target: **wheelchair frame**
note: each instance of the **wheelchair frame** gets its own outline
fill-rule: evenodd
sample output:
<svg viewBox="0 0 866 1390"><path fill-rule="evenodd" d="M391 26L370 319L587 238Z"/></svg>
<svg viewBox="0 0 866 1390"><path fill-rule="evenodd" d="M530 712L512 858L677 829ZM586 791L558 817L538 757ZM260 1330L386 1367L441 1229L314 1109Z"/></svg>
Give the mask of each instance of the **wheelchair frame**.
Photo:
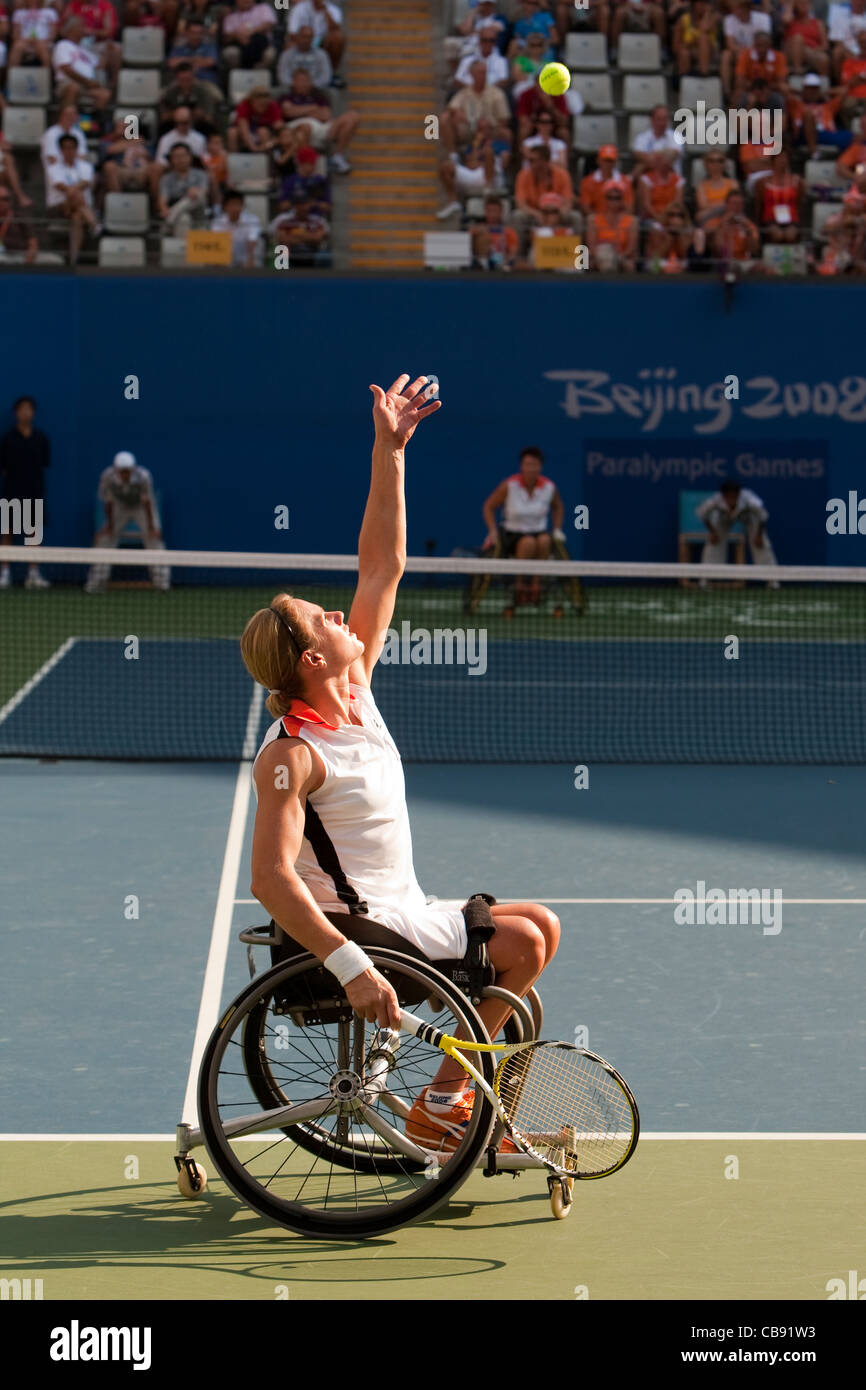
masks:
<svg viewBox="0 0 866 1390"><path fill-rule="evenodd" d="M336 1152L336 1166L354 1171L365 1150L356 1146L342 1148L328 1137L309 1139L308 1126L344 1111L338 1088L355 1088L344 1104L357 1107L362 1121L389 1148L379 1162L386 1173L407 1163L428 1166L434 1151L422 1148L373 1109L369 1101L381 1100L400 1120L408 1107L389 1095L387 1081L401 1037L391 1029L374 1029L371 1051L360 1058L363 1081L349 1065L335 1068L329 1086L332 1096L271 1107L223 1122L218 1105L209 1099L213 1094L212 1059L220 1060L220 1034L239 1006L245 1007L244 1030L255 1009L278 997L268 987L290 968L303 980L302 966L314 971L320 964L309 952L293 953L263 973L256 970L255 947L270 947L272 958L287 938L272 925L241 930L239 939L246 944L250 981L223 1014L206 1047L201 1066L198 1090L198 1127L184 1122L178 1124L175 1163L180 1191L191 1198L202 1195L202 1171L190 1154L204 1146L218 1172L241 1200L289 1228L306 1234L302 1223L281 1218L244 1189L231 1161L218 1151L227 1140L278 1130L315 1156ZM499 998L513 1010L504 1030L508 1042L532 1041L538 1037L544 1013L537 991L531 987L524 1001L495 983L495 976L483 948L483 973L467 967L470 951L464 960L434 963L422 955L364 943L364 949L380 970L416 977L416 986L433 998L464 998L473 1042L492 1041L474 1007L484 998ZM453 1169L446 1163L448 1181L441 1199L444 1203L477 1166L486 1177L545 1167L528 1153L499 1153L506 1128L490 1109L492 1123L478 1120L489 1131L476 1151L475 1138L468 1142L469 1155ZM552 1213L560 1220L571 1211L574 1179L546 1175ZM323 1018L331 1012L359 1024L339 986L334 985L332 998L317 997L315 1007ZM355 1227L324 1231L316 1223L324 1218L311 1212L310 1221L318 1238L352 1239ZM244 1042L244 1071L253 1096L267 1090L267 1083L251 1074L248 1051ZM481 1054L492 1075L493 1064L489 1054ZM396 1229L407 1222L397 1221L382 1229ZM259 984L258 1003L250 990ZM347 935L351 936L352 918L347 918ZM364 1063L373 1061L364 1076ZM373 1156L373 1172L380 1171ZM361 1032L366 1044L366 1024Z"/></svg>
<svg viewBox="0 0 866 1390"><path fill-rule="evenodd" d="M489 574L474 574L470 576L464 600L464 610L468 616L476 612L492 583L501 581L514 587L517 578L512 575L497 575L494 568ZM578 616L583 616L587 605L586 594L579 578L571 578L566 582L565 587L571 607ZM551 558L566 561L571 558L563 542L553 537L551 545ZM501 539L489 552L482 552L481 558L488 558L493 562L503 559ZM503 610L503 616L510 619L514 616L515 608L513 603L508 603ZM554 617L562 617L565 609L560 605L554 608ZM552 577L547 583L562 583Z"/></svg>

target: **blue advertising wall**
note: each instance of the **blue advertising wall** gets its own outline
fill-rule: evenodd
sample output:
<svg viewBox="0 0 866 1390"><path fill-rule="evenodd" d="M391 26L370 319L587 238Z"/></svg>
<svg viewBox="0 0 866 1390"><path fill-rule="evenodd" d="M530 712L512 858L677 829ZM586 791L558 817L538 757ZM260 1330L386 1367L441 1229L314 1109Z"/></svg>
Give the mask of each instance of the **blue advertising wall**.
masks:
<svg viewBox="0 0 866 1390"><path fill-rule="evenodd" d="M0 361L3 419L15 395L30 391L39 398L39 423L52 437L54 460L48 488L46 542L65 545L90 543L96 480L117 449L131 449L151 471L161 494L167 543L174 548L352 552L366 493L371 438L369 381L387 385L401 370L438 374L445 408L419 431L408 453L409 549L422 554L429 540L439 556L482 542L482 500L515 466L522 445L539 444L565 500L571 553L593 559L675 560L679 491L713 488L729 473L760 493L771 512L770 534L781 563L866 564L866 535L828 535L825 503L854 491L865 497L866 358L863 331L866 289L862 284L740 284L729 309L716 279L671 283L609 283L553 279L404 279L103 277L8 274L0 278ZM577 533L568 524L578 503L589 505L589 530ZM290 530L274 530L274 508L289 507ZM723 381L737 376L740 399L725 400ZM140 399L125 399L124 382L137 376Z"/></svg>

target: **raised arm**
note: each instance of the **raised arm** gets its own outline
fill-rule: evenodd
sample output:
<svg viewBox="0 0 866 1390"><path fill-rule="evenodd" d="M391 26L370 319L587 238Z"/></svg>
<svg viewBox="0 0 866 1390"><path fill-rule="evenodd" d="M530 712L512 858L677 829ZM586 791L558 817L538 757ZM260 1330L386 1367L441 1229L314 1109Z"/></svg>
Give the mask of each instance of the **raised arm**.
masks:
<svg viewBox="0 0 866 1390"><path fill-rule="evenodd" d="M427 377L419 377L409 384L409 374L402 374L385 393L379 386L371 385L375 434L372 456L371 484L360 533L358 551L358 583L349 619L349 627L365 644L365 653L351 666L350 677L356 684L367 685L384 644L385 637L394 609L397 587L405 566L406 536L404 450L420 420L439 409L441 401L429 401Z"/></svg>

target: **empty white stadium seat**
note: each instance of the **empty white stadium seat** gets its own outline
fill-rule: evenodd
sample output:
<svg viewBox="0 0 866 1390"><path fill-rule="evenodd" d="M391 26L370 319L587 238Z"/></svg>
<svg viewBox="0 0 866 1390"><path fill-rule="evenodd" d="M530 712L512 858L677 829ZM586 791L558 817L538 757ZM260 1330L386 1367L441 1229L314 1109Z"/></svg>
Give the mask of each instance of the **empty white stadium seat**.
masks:
<svg viewBox="0 0 866 1390"><path fill-rule="evenodd" d="M704 77L694 77L684 76L681 82L677 106L692 110L696 109L697 100L702 100L707 108L724 108L722 86L719 78L710 76Z"/></svg>
<svg viewBox="0 0 866 1390"><path fill-rule="evenodd" d="M426 267L436 269L452 269L465 268L471 265L472 258L470 233L461 231L436 231L424 233L424 263Z"/></svg>
<svg viewBox="0 0 866 1390"><path fill-rule="evenodd" d="M100 240L98 260L100 266L120 268L125 267L142 267L146 264L145 243L143 238L103 236Z"/></svg>
<svg viewBox="0 0 866 1390"><path fill-rule="evenodd" d="M573 148L579 152L588 153L597 151L603 144L616 143L616 123L613 115L596 115L590 114L576 117L574 123Z"/></svg>
<svg viewBox="0 0 866 1390"><path fill-rule="evenodd" d="M186 266L186 243L185 238L175 237L166 237L162 239L160 251L160 264L164 267L171 267Z"/></svg>
<svg viewBox="0 0 866 1390"><path fill-rule="evenodd" d="M593 112L605 112L612 111L614 106L612 82L610 75L606 73L602 74L578 72L572 76L572 89L578 91L583 99L585 108L591 108Z"/></svg>
<svg viewBox="0 0 866 1390"><path fill-rule="evenodd" d="M566 38L563 62L571 69L583 71L592 70L606 70L608 66L606 38L603 34L589 33L582 34L569 33Z"/></svg>
<svg viewBox="0 0 866 1390"><path fill-rule="evenodd" d="M849 182L843 178L837 173L834 162L826 160L809 159L805 164L804 175L807 186L811 189L817 187L836 187L844 189L850 186Z"/></svg>
<svg viewBox="0 0 866 1390"><path fill-rule="evenodd" d="M623 107L628 112L650 112L655 106L667 104L667 94L665 78L660 74L630 74L625 77L623 85ZM681 101L680 105L687 104Z"/></svg>
<svg viewBox="0 0 866 1390"><path fill-rule="evenodd" d="M155 106L158 102L162 84L160 71L156 69L124 69L120 71L117 89L117 102L120 106L139 107Z"/></svg>
<svg viewBox="0 0 866 1390"><path fill-rule="evenodd" d="M662 64L661 43L656 34L632 34L622 33L619 38L617 53L617 68L625 72L660 72Z"/></svg>
<svg viewBox="0 0 866 1390"><path fill-rule="evenodd" d="M51 99L51 78L50 69L43 67L15 67L9 69L7 81L7 98L11 103L23 105L47 105Z"/></svg>
<svg viewBox="0 0 866 1390"><path fill-rule="evenodd" d="M122 55L124 64L131 66L161 66L165 57L165 40L164 31L157 27L125 27L122 31Z"/></svg>
<svg viewBox="0 0 866 1390"><path fill-rule="evenodd" d="M13 148L38 148L46 127L45 112L42 107L33 106L16 107L8 105L3 116L3 134Z"/></svg>
<svg viewBox="0 0 866 1390"><path fill-rule="evenodd" d="M243 190L257 191L269 189L270 181L267 155L248 153L228 153L228 181L231 187Z"/></svg>
<svg viewBox="0 0 866 1390"><path fill-rule="evenodd" d="M147 231L149 224L149 206L147 193L108 192L105 197L104 218L105 226L109 231L123 234Z"/></svg>

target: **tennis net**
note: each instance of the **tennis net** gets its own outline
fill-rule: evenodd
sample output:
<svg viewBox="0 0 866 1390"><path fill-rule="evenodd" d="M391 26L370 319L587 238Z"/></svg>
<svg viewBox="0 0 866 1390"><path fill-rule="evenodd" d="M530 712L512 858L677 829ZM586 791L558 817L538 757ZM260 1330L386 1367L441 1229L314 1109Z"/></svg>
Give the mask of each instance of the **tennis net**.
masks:
<svg viewBox="0 0 866 1390"><path fill-rule="evenodd" d="M684 762L731 763L866 762L866 570L517 561L415 558L409 562L372 690L405 760L455 762ZM356 578L355 557L84 550L0 548L0 561L13 560L13 586L0 591L0 755L17 756L224 761L252 757L271 719L240 658L238 639L248 617L283 590L348 615ZM85 592L89 566L111 560L113 576L104 592ZM37 562L51 588L26 588L26 564ZM146 564L170 568L170 589L152 587Z"/></svg>

